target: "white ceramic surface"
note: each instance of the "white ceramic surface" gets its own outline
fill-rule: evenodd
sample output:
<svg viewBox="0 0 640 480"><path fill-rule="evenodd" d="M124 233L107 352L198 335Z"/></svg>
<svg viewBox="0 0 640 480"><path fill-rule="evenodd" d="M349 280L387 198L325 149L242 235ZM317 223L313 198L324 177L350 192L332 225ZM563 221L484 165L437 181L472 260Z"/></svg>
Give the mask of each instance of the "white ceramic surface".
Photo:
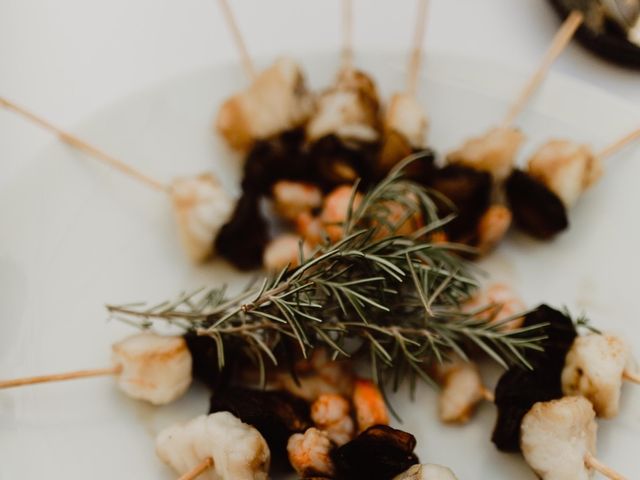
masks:
<svg viewBox="0 0 640 480"><path fill-rule="evenodd" d="M167 198L124 178L54 140L0 197L0 378L109 365L110 343L131 331L126 325L105 322L104 303L163 299L186 289L229 281L235 283L247 279L220 261L197 268L190 265L180 248ZM207 411L207 392L197 387L180 401L161 409L144 405L120 395L111 378L102 378L0 391L0 479L67 478L119 479L176 477L154 455L154 434L164 426ZM516 233L483 265L495 280L511 282L532 307L542 301L588 313L598 327L623 333L640 353L640 326L636 320L640 237L637 209L639 203L640 149L631 148L607 162L607 176L584 197L571 216L571 230L550 243L538 243ZM210 131L212 117L221 100L245 82L236 65L206 69L125 98L73 129L109 151L163 180L212 168L221 175L230 191L237 192L239 162ZM527 74L461 57L429 55L420 93L432 117L430 138L437 151L444 151L499 120ZM423 387L412 403L404 390L392 398L406 426L417 438L421 460L449 465L461 479L490 478L495 479L534 478L519 456L497 453L489 439L495 413L492 405L482 405L475 420L466 427L446 428L437 422L434 393ZM566 136L601 146L637 125L640 115L619 98L554 74L519 122L529 138L521 160L537 145L551 136ZM622 414L614 420L600 423L599 457L632 478L640 475L635 446L640 438L640 388L624 387ZM358 64L375 75L385 97L402 83L404 55L362 54ZM312 86L327 85L336 69L336 54L312 54L304 58Z"/></svg>

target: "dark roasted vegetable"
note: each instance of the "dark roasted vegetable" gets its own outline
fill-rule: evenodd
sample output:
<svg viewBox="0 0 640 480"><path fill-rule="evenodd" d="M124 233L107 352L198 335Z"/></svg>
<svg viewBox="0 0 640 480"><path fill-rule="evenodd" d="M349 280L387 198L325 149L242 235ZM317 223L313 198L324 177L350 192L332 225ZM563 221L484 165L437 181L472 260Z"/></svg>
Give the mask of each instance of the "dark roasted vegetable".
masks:
<svg viewBox="0 0 640 480"><path fill-rule="evenodd" d="M306 401L283 391L269 391L236 387L213 393L211 398L209 413L228 411L246 423L255 427L262 435L268 444L275 466L280 468L288 467L287 456L287 443L290 436L295 433L302 433L312 425L309 415L309 406Z"/></svg>
<svg viewBox="0 0 640 480"><path fill-rule="evenodd" d="M640 46L629 41L625 29L606 14L606 11L598 0L550 0L551 4L563 19L573 10L578 9L585 14L585 22L576 33L577 39L586 47L601 57L627 67L640 68Z"/></svg>
<svg viewBox="0 0 640 480"><path fill-rule="evenodd" d="M264 249L268 241L268 226L260 211L260 197L250 193L245 193L239 198L230 221L222 227L215 241L215 251L222 257L229 261L238 268L245 270L261 267Z"/></svg>
<svg viewBox="0 0 640 480"><path fill-rule="evenodd" d="M450 164L440 169L436 170L427 185L446 197L455 205L457 217L444 227L450 240L465 243L471 243L476 235L479 220L489 206L492 188L492 178L490 173L476 170L465 166L454 164ZM451 207L443 201L439 201L436 197L441 217L453 212Z"/></svg>
<svg viewBox="0 0 640 480"><path fill-rule="evenodd" d="M189 332L183 336L192 357L192 374L194 378L204 383L211 388L215 388L219 386L223 380L221 371L218 366L218 356L216 344L212 338L205 336L200 336L193 332Z"/></svg>
<svg viewBox="0 0 640 480"><path fill-rule="evenodd" d="M516 168L506 181L506 194L516 225L530 235L542 239L548 239L568 228L569 223L565 206L560 198L543 184L526 173Z"/></svg>
<svg viewBox="0 0 640 480"><path fill-rule="evenodd" d="M563 396L561 385L561 375L566 355L577 334L574 324L568 316L546 305L542 305L526 315L523 327L548 323L539 333L548 337L542 343L545 352L532 352L527 357L533 368L532 370L526 370L520 367L512 367L502 375L495 389L495 402L498 413L492 437L493 442L499 450L510 452L520 451L520 425L524 416L536 402L552 400Z"/></svg>
<svg viewBox="0 0 640 480"><path fill-rule="evenodd" d="M377 143L346 142L334 135L328 135L316 141L310 148L311 161L315 169L315 182L325 190L329 190L341 184L351 183L360 178L362 186L369 186L373 181L379 147Z"/></svg>
<svg viewBox="0 0 640 480"><path fill-rule="evenodd" d="M249 192L256 195L270 195L272 185L279 180L301 180L312 181L313 177L309 162L311 161L304 149L304 132L301 128L285 132L276 137L257 142L249 153L245 163L242 182L243 192Z"/></svg>
<svg viewBox="0 0 640 480"><path fill-rule="evenodd" d="M408 433L383 425L376 425L369 428L360 434L354 439L342 446L332 451L331 457L335 465L337 480L355 480L359 479L376 480L390 480L395 476L403 472L413 465L419 463L417 456L413 453L416 443L415 437Z"/></svg>

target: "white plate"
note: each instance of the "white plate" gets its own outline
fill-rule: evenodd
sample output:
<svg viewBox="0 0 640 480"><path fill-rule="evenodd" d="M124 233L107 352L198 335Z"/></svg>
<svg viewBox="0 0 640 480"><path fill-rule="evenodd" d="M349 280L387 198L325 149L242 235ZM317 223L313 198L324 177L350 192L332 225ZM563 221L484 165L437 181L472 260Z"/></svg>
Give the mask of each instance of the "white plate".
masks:
<svg viewBox="0 0 640 480"><path fill-rule="evenodd" d="M105 322L104 303L165 299L184 289L246 279L221 262L196 268L189 265L179 245L167 199L128 180L52 139L51 145L27 168L21 178L0 194L0 378L109 365L110 343L131 331L126 325ZM123 397L108 378L38 386L0 392L0 479L74 478L176 478L154 455L154 434L165 425L206 412L208 399L204 389L195 387L186 397L168 407L154 408ZM571 230L550 243L538 243L515 233L485 265L494 278L512 283L531 306L543 301L588 313L599 327L623 333L640 353L640 328L637 318L640 229L638 223L640 163L629 150L611 160L606 177L587 194L571 215ZM178 78L126 98L92 117L74 131L162 180L213 168L231 190L237 192L239 162L211 132L210 123L220 101L246 82L237 66L225 65ZM498 121L527 74L459 57L428 55L421 90L432 120L430 139L438 151L445 151ZM482 478L502 479L534 478L519 456L499 453L489 441L495 414L492 405L482 405L475 420L465 427L447 428L436 421L434 393L423 387L412 404L404 391L393 399L408 430L417 436L420 459L451 466L461 479ZM529 137L523 156L548 137L565 136L600 146L636 126L640 115L616 97L569 79L552 75L519 123ZM599 457L633 478L640 474L636 448L640 432L640 389L626 386L621 415L613 421L600 423ZM385 98L403 83L404 54L359 55L358 64L375 75ZM308 55L304 62L313 86L320 87L330 82L338 62L335 54Z"/></svg>

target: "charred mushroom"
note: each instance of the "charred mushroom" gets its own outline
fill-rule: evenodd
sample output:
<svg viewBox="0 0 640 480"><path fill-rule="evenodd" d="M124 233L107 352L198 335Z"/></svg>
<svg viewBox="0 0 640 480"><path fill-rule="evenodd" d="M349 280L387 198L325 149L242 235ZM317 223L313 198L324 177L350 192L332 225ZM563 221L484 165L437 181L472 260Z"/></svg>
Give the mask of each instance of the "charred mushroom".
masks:
<svg viewBox="0 0 640 480"><path fill-rule="evenodd" d="M541 343L544 351L531 354L528 359L534 369L528 371L518 367L512 367L500 377L495 390L495 402L497 409L497 418L492 437L493 442L500 451L520 451L520 428L523 417L536 402L562 398L561 374L567 354L577 334L573 322L564 314L545 305L541 306L525 315L524 327L549 323L540 330L541 335L548 337Z"/></svg>
<svg viewBox="0 0 640 480"><path fill-rule="evenodd" d="M292 434L305 432L312 425L309 414L309 405L304 400L282 391L269 391L235 387L215 392L211 398L209 413L229 411L243 422L256 428L264 438L269 446L272 456L278 467L284 466L287 458L287 443Z"/></svg>
<svg viewBox="0 0 640 480"><path fill-rule="evenodd" d="M332 451L331 456L335 466L335 478L339 480L352 480L358 478L373 480L387 480L405 471L419 462L417 456L413 453L416 443L415 437L408 433L383 425L377 425L371 427L360 434L353 440L342 446Z"/></svg>

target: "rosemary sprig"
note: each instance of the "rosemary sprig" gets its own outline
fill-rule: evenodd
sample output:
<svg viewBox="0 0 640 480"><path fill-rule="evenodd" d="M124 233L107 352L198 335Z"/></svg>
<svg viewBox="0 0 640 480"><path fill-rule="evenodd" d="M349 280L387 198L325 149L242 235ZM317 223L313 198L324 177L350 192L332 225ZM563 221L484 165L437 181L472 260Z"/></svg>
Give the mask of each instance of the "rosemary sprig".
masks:
<svg viewBox="0 0 640 480"><path fill-rule="evenodd" d="M470 347L481 350L503 366L515 363L526 364L526 350L539 348L540 337L534 329L503 331L492 319L461 311L461 305L470 298L477 286L472 266L454 252L463 248L457 245L429 242L430 234L440 229L448 219L439 219L436 207L426 188L402 177L403 168L409 159L365 195L356 207L352 198L347 218L343 225L344 238L335 244L325 243L306 259L300 250L300 265L267 277L230 298L224 287L183 294L177 300L146 308L137 305L107 306L112 316L134 322L143 328L151 328L156 320L168 322L188 332L209 336L216 342L220 369L232 349L240 347L255 359L262 373L267 363L278 364L277 348L284 342L294 341L305 358L313 348L324 347L336 357L362 356L369 359L373 377L381 382L389 370L393 372L395 384L399 384L405 376L429 380L424 367L434 361L442 361L452 352L465 357ZM397 235L398 229L415 214L424 220L424 226L409 235ZM399 205L404 213L395 222L389 213Z"/></svg>

